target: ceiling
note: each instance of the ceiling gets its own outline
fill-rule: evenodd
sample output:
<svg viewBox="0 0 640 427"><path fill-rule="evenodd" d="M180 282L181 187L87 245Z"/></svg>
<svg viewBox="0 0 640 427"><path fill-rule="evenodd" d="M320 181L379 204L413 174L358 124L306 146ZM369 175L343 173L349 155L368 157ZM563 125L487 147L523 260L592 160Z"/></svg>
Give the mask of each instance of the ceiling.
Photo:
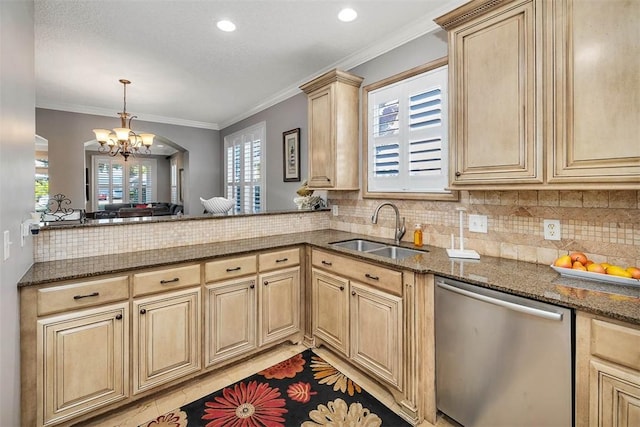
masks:
<svg viewBox="0 0 640 427"><path fill-rule="evenodd" d="M36 106L44 108L117 117L123 106L123 85L117 81L123 77L133 83L127 87L127 110L143 120L213 129L221 129L300 92L299 85L334 67L349 69L437 28L432 19L467 0L339 0L237 0L231 1L193 0L35 0ZM336 15L346 5L358 11L358 19L349 23L340 22ZM226 33L216 29L216 22L222 18L232 20L238 28L235 32Z"/></svg>

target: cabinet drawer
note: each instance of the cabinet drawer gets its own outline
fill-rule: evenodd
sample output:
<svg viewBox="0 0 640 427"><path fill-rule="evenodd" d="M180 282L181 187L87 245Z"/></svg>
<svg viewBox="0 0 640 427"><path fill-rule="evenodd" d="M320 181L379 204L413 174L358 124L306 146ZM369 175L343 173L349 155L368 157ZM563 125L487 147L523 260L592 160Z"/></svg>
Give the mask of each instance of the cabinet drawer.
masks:
<svg viewBox="0 0 640 427"><path fill-rule="evenodd" d="M205 264L205 281L207 282L225 280L232 278L256 273L256 255L250 255L250 256L230 258L216 261L212 261Z"/></svg>
<svg viewBox="0 0 640 427"><path fill-rule="evenodd" d="M136 274L133 275L133 292L135 296L147 294L174 289L183 288L200 284L200 265L190 265L188 266L171 268Z"/></svg>
<svg viewBox="0 0 640 427"><path fill-rule="evenodd" d="M398 295L402 296L402 273L379 266L356 260L320 250L313 250L312 255L312 266L320 268L341 275L392 293Z"/></svg>
<svg viewBox="0 0 640 427"><path fill-rule="evenodd" d="M259 254L259 268L260 272L276 269L298 265L300 262L300 251L299 248L291 249Z"/></svg>
<svg viewBox="0 0 640 427"><path fill-rule="evenodd" d="M592 319L591 328L591 354L600 358L640 371L640 328L634 328L616 324L596 319Z"/></svg>
<svg viewBox="0 0 640 427"><path fill-rule="evenodd" d="M120 276L106 279L82 282L65 285L46 288L38 289L37 294L37 314L40 316L52 313L105 304L105 303L128 299L129 295L128 282L128 276Z"/></svg>

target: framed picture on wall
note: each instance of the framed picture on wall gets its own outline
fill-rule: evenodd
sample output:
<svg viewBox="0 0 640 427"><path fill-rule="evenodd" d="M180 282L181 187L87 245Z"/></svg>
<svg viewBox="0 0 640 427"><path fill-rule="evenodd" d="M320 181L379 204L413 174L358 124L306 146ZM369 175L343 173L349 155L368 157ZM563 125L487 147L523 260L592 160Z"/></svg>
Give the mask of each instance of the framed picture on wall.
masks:
<svg viewBox="0 0 640 427"><path fill-rule="evenodd" d="M296 128L285 132L283 132L283 181L286 182L300 181L300 128Z"/></svg>

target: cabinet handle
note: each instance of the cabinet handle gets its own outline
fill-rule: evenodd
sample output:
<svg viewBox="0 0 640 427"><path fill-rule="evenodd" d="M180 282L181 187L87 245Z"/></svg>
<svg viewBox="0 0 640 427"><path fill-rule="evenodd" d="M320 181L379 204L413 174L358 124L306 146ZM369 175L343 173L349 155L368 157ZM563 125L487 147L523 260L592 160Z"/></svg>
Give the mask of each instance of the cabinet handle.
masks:
<svg viewBox="0 0 640 427"><path fill-rule="evenodd" d="M174 282L178 282L179 280L179 279L177 276L176 278L169 280L162 280L161 279L160 284L164 285L165 284L173 283Z"/></svg>
<svg viewBox="0 0 640 427"><path fill-rule="evenodd" d="M455 175L456 177L460 177L461 175L462 174L458 171L454 173L456 174Z"/></svg>
<svg viewBox="0 0 640 427"><path fill-rule="evenodd" d="M141 309L140 312L140 314L144 315L145 313L146 315L146 309Z"/></svg>
<svg viewBox="0 0 640 427"><path fill-rule="evenodd" d="M251 288L249 289L254 289L255 288L255 284L251 284L249 287Z"/></svg>
<svg viewBox="0 0 640 427"><path fill-rule="evenodd" d="M341 286L339 287L340 291L344 291L345 287L344 289L344 286Z"/></svg>
<svg viewBox="0 0 640 427"><path fill-rule="evenodd" d="M116 320L121 320L123 318L122 314L117 314L115 317Z"/></svg>
<svg viewBox="0 0 640 427"><path fill-rule="evenodd" d="M92 292L94 293L83 295L76 295L72 298L75 300L77 300L90 297L94 297L99 296L99 292Z"/></svg>
<svg viewBox="0 0 640 427"><path fill-rule="evenodd" d="M351 293L352 296L355 296L356 294L355 290L354 292L353 290Z"/></svg>
<svg viewBox="0 0 640 427"><path fill-rule="evenodd" d="M236 267L234 268L228 268L227 267L226 272L232 272L241 270L241 267Z"/></svg>
<svg viewBox="0 0 640 427"><path fill-rule="evenodd" d="M263 283L266 287L269 283L270 282L265 280Z"/></svg>
<svg viewBox="0 0 640 427"><path fill-rule="evenodd" d="M321 263L324 265L331 266L332 266L332 262L326 261L324 260L323 259Z"/></svg>
<svg viewBox="0 0 640 427"><path fill-rule="evenodd" d="M281 258L283 259L278 259L274 262L279 263L288 261L288 258Z"/></svg>
<svg viewBox="0 0 640 427"><path fill-rule="evenodd" d="M366 272L365 277L371 280L379 281L379 277L377 276L369 275L371 274L367 273Z"/></svg>

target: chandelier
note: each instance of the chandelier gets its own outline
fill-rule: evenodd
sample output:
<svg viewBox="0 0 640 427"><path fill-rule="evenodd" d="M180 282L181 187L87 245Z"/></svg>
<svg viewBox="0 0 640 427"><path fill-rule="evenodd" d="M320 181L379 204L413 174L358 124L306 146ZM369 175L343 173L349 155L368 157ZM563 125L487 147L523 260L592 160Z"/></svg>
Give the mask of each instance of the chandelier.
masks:
<svg viewBox="0 0 640 427"><path fill-rule="evenodd" d="M152 145L155 134L145 133L138 134L131 129L131 121L138 116L133 116L126 111L126 86L132 83L124 78L118 81L124 85L124 106L122 112L116 113L120 116L121 122L121 128L115 128L111 131L106 129L92 129L100 146L98 151L113 156L121 154L127 162L129 156L139 153L146 154L151 154L150 147Z"/></svg>

